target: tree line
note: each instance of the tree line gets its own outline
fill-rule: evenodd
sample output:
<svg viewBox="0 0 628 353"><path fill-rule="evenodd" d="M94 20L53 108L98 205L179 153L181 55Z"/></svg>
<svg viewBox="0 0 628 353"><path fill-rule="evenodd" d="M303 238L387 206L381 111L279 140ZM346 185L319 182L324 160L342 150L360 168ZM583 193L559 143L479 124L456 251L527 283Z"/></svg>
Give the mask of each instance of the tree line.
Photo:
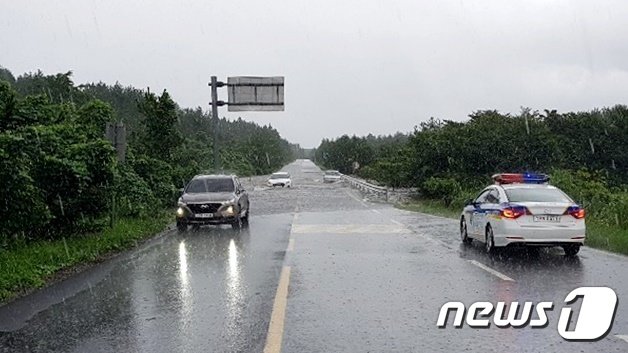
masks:
<svg viewBox="0 0 628 353"><path fill-rule="evenodd" d="M178 195L178 190L195 174L216 172L213 167L213 125L208 114L200 108L192 109L180 108L166 90L158 94L148 90L98 83L79 85L73 84L71 71L48 76L39 71L15 77L9 70L0 67L0 177L1 187L0 226L1 246L7 246L16 241L43 238L49 239L97 230L107 224L111 217L141 217L173 205ZM294 159L300 148L283 139L272 126L261 126L241 119L230 121L223 118L217 123L221 170L242 175L269 174ZM113 147L104 137L106 123L121 122L127 127L128 139L125 162L117 161Z"/></svg>
<svg viewBox="0 0 628 353"><path fill-rule="evenodd" d="M525 108L517 115L504 114L494 110L472 112L467 121L458 121L431 119L416 126L413 132L391 136L343 137L323 140L315 152L317 162L326 167L361 176L389 186L417 188L422 196L442 200L448 206L460 207L466 199L474 196L479 189L491 182L490 175L501 172L522 172L529 171L550 173L555 182L583 204L591 206L591 211L609 222L628 224L628 197L626 191L628 183L628 106L618 105L613 107L589 111L560 113L554 110L534 111Z"/></svg>

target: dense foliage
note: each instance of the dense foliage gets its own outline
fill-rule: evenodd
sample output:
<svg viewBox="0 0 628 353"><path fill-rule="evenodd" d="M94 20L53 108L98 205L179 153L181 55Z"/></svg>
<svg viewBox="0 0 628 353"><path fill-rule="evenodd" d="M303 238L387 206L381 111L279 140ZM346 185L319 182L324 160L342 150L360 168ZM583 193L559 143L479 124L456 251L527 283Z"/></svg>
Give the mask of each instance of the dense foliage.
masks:
<svg viewBox="0 0 628 353"><path fill-rule="evenodd" d="M217 172L213 167L213 126L208 115L200 109L180 109L165 90L160 95L120 85L109 86L101 83L75 86L71 78L71 72L47 76L40 72L26 74L15 78L8 69L0 68L0 182L4 185L0 190L0 246L6 246L19 239L54 238L94 230L119 216L137 216L152 213L174 204L178 191L193 175L205 172ZM298 147L287 142L271 126L260 126L240 119L233 121L222 119L217 123L222 171L246 175L271 173L293 159ZM125 162L118 162L112 144L103 137L107 122L124 122L128 133Z"/></svg>
<svg viewBox="0 0 628 353"><path fill-rule="evenodd" d="M391 136L379 136L369 135L365 137L350 137L346 135L334 140L324 139L318 148L313 151L314 158L317 163L327 168L334 169L346 174L358 174L363 177L387 183L388 185L397 186L404 184L407 177L401 167L405 158L403 152L407 145L408 135L399 133Z"/></svg>
<svg viewBox="0 0 628 353"><path fill-rule="evenodd" d="M514 116L493 111L479 111L472 114L467 122L431 120L420 124L406 139L383 136L375 139L343 136L335 140L324 140L316 151L316 161L328 168L338 169L346 173L354 173L390 186L417 187L423 196L442 200L447 205L461 206L465 199L472 197L481 188L491 182L490 177L493 173L535 171L551 173L554 181L587 207L594 216L608 223L625 224L628 217L628 197L625 190L628 180L628 106L617 105L611 108L591 111L559 114L555 111L533 112L527 109Z"/></svg>

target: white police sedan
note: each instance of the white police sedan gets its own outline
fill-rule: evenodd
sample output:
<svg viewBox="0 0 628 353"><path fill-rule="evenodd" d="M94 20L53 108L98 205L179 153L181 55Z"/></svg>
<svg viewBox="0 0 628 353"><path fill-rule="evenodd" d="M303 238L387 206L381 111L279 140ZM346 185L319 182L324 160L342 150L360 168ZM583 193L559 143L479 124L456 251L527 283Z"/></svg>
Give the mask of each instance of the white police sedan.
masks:
<svg viewBox="0 0 628 353"><path fill-rule="evenodd" d="M495 184L487 187L473 200L469 200L461 213L460 222L460 231L461 239L465 244L477 240L484 242L487 253L493 252L496 247L515 246L535 246L542 247L561 246L568 257L577 254L585 239L585 210L575 203L571 198L558 188L549 184L549 176L542 174L497 174L493 176Z"/></svg>

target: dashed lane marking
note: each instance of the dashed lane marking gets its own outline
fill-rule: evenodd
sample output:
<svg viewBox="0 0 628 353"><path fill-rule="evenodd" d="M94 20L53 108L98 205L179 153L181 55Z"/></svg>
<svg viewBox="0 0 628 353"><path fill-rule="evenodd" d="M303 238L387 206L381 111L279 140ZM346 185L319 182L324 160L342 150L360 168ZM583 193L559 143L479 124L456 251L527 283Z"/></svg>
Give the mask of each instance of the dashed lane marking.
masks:
<svg viewBox="0 0 628 353"><path fill-rule="evenodd" d="M347 190L345 190L345 193L349 196L363 205L363 206L368 208L368 206L364 201L360 199L349 191Z"/></svg>
<svg viewBox="0 0 628 353"><path fill-rule="evenodd" d="M628 335L616 335L614 336L628 343Z"/></svg>
<svg viewBox="0 0 628 353"><path fill-rule="evenodd" d="M498 271L491 268L475 260L468 260L470 263L488 272L501 279L506 281L510 281L514 282L515 280L503 274Z"/></svg>
<svg viewBox="0 0 628 353"><path fill-rule="evenodd" d="M396 220L392 219L390 219L391 222L407 230L407 232L416 234L416 235L425 239L426 240L435 244L438 244L448 249L453 249L450 244L447 243L439 239L437 239L427 234L420 232L415 231L411 228Z"/></svg>

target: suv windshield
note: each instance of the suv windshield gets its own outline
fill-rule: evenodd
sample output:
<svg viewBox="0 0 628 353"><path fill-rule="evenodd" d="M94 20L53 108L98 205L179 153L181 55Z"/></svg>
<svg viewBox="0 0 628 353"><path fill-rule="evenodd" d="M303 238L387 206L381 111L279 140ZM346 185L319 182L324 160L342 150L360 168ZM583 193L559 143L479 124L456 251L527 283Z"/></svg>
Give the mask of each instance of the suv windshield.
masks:
<svg viewBox="0 0 628 353"><path fill-rule="evenodd" d="M507 196L510 202L574 202L569 198L563 192L558 189L540 188L511 188L505 190Z"/></svg>
<svg viewBox="0 0 628 353"><path fill-rule="evenodd" d="M228 178L207 178L205 179L195 179L190 182L187 187L185 191L187 193L195 193L218 192L234 192L234 184L232 179Z"/></svg>
<svg viewBox="0 0 628 353"><path fill-rule="evenodd" d="M341 174L337 171L326 171L325 174L327 175L338 176Z"/></svg>

